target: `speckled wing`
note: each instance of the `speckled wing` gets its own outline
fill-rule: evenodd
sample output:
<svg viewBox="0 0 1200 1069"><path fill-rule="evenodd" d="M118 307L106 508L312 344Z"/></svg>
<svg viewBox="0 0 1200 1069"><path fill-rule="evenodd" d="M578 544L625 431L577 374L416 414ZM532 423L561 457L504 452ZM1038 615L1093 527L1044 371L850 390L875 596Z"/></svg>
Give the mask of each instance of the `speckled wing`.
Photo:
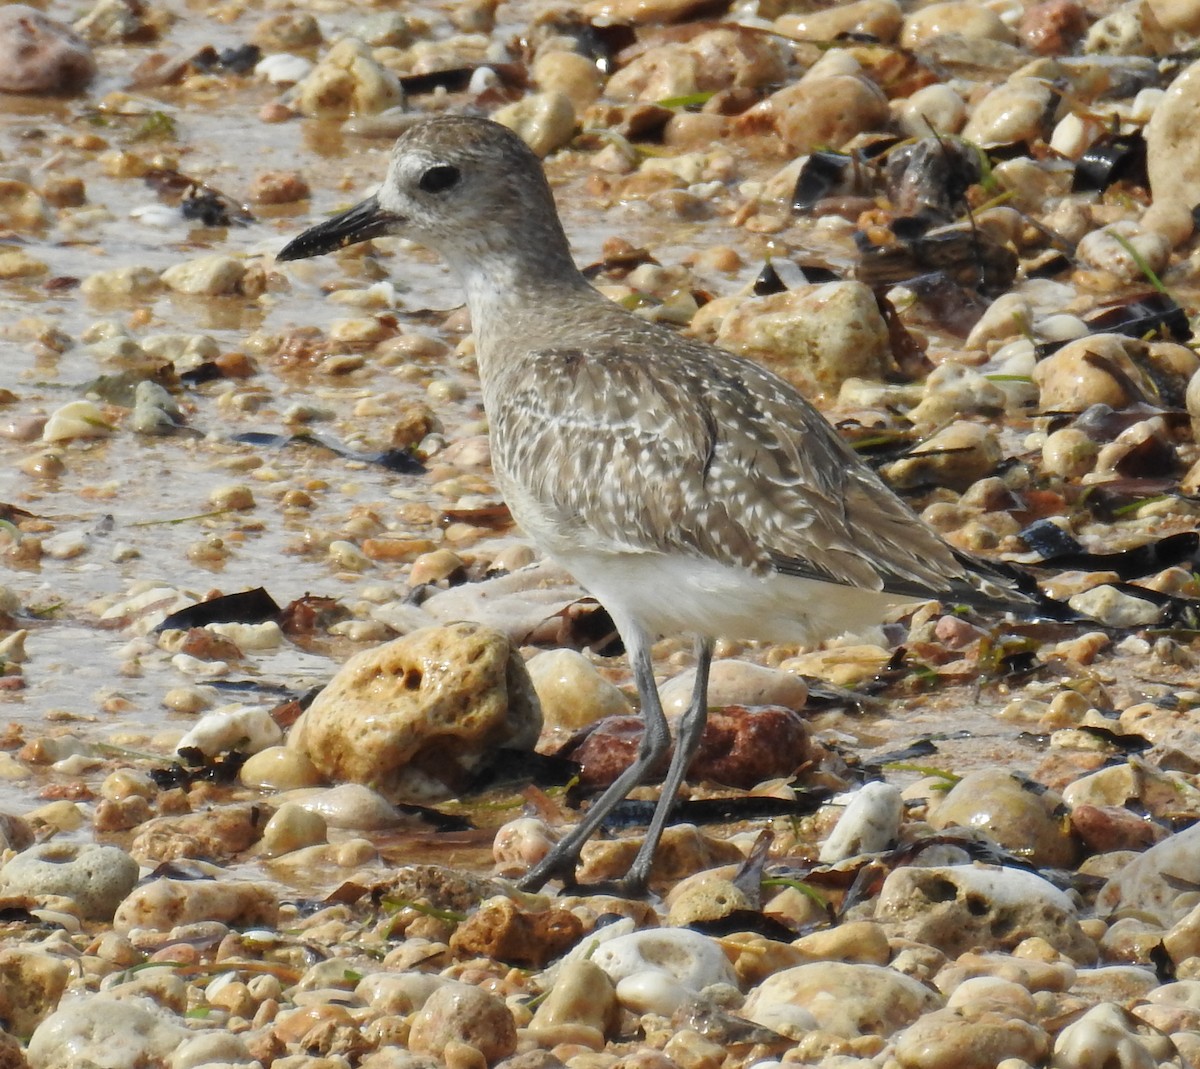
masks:
<svg viewBox="0 0 1200 1069"><path fill-rule="evenodd" d="M740 565L762 575L774 571L914 597L969 593L976 588L956 554L915 516L841 440L821 415L786 382L755 364L709 346L678 339L654 348L543 349L527 354L488 391L494 462L517 520L550 554L573 550L688 553Z"/></svg>

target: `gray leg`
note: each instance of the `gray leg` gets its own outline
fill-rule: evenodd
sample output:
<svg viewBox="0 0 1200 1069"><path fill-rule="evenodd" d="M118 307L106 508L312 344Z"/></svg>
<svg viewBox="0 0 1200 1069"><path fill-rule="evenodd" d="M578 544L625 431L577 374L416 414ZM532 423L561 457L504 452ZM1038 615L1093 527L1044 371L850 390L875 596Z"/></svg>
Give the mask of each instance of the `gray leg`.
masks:
<svg viewBox="0 0 1200 1069"><path fill-rule="evenodd" d="M623 889L630 893L640 893L645 890L654 860L654 855L688 769L702 739L708 713L707 694L713 644L712 640L698 637L695 646L696 676L690 705L680 721L676 746L662 789L660 797L642 845L625 878L621 881ZM654 698L657 704L658 696L656 692Z"/></svg>
<svg viewBox="0 0 1200 1069"><path fill-rule="evenodd" d="M641 712L645 722L644 733L636 760L595 800L582 820L543 860L518 882L523 890L537 890L554 876L568 876L573 873L582 846L613 809L637 786L644 781L669 748L670 736L656 688L650 652L650 637L638 627L619 628L630 659L641 702Z"/></svg>

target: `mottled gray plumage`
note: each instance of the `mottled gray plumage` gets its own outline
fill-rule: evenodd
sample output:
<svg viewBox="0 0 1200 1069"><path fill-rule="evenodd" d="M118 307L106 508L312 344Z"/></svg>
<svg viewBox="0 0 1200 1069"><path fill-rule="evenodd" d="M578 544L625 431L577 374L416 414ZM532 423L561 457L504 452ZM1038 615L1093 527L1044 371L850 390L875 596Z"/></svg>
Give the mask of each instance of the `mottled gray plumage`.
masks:
<svg viewBox="0 0 1200 1069"><path fill-rule="evenodd" d="M820 414L785 381L754 363L636 318L595 291L574 266L541 165L518 137L486 119L447 116L421 122L400 138L378 195L298 237L280 255L287 260L387 233L409 237L441 252L464 284L474 327L495 471L514 517L539 547L573 573L608 608L629 650L648 726L641 762L593 805L582 825L527 879L530 886L572 871L580 846L606 813L644 776L668 742L647 651L657 635L682 631L698 636L697 688L647 841L628 878L631 885L645 884L655 845L704 724L707 671L712 639L722 636L810 642L876 621L889 606L926 598L950 598L1001 607L1026 600L944 543L847 447Z"/></svg>

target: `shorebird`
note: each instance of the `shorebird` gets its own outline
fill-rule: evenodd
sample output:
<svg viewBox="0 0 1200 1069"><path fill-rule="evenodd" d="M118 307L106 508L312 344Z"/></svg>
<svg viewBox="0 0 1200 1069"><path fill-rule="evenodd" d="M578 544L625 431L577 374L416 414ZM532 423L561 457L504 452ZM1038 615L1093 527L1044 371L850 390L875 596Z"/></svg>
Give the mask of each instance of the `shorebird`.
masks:
<svg viewBox="0 0 1200 1069"><path fill-rule="evenodd" d="M646 727L636 761L595 800L582 819L520 883L535 890L555 876L572 881L581 848L617 804L650 773L671 745L654 677L650 646L660 636L687 632L695 638L696 681L651 823L622 887L631 893L645 889L656 847L706 723L708 678L714 639L720 637L810 643L876 623L895 606L938 599L1003 610L1034 607L1003 576L957 552L926 526L844 442L820 413L790 384L756 363L642 320L602 296L576 268L540 161L516 134L487 119L444 115L419 122L398 138L380 191L354 207L305 231L279 252L279 260L303 259L383 235L409 238L440 253L463 284L471 317L496 479L516 522L540 549L563 566L607 609L627 649Z"/></svg>

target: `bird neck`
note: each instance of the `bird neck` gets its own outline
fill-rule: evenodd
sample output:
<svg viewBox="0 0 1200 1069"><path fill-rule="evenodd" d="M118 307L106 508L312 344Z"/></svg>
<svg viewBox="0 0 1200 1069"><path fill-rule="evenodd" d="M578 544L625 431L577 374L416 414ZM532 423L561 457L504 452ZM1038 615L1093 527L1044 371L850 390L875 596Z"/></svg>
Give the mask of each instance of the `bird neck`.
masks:
<svg viewBox="0 0 1200 1069"><path fill-rule="evenodd" d="M494 351L516 345L526 347L534 346L545 336L547 344L574 316L593 302L608 303L579 271L571 258L564 241L561 248L527 248L517 255L510 248L502 255L474 255L466 262L454 265L464 287L481 363Z"/></svg>

